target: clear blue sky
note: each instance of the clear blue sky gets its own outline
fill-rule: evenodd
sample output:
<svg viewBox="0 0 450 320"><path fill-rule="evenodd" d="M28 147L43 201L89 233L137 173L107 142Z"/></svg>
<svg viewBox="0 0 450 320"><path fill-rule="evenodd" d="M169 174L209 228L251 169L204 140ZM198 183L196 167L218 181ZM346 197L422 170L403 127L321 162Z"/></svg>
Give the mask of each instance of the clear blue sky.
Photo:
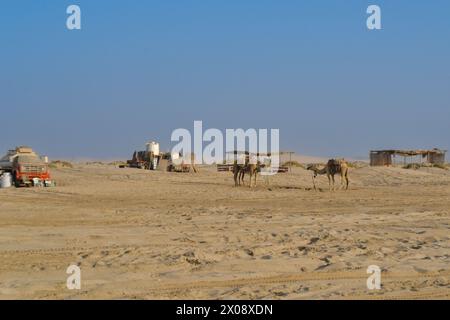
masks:
<svg viewBox="0 0 450 320"><path fill-rule="evenodd" d="M340 0L278 1L259 0L183 1L29 0L1 0L0 5L0 94L1 122L0 154L18 144L26 144L54 158L128 158L133 150L143 148L146 141L153 139L160 141L164 149L170 147L170 133L177 128L192 128L194 120L203 120L205 127L226 128L280 128L282 148L309 155L328 156L367 157L368 150L379 148L450 148L450 0L419 1L401 0L390 1ZM378 4L382 10L382 31L368 31L366 27L366 9L369 4ZM82 8L82 31L66 30L66 7L75 3Z"/></svg>

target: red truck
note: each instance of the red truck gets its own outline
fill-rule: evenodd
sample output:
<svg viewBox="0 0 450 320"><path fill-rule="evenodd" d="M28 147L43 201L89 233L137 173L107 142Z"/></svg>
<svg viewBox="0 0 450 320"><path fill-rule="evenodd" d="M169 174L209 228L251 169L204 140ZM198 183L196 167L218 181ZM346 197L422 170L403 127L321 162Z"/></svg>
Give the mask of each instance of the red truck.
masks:
<svg viewBox="0 0 450 320"><path fill-rule="evenodd" d="M49 168L47 163L42 159L29 147L19 147L14 150L9 151L8 155L2 159L0 168L4 171L8 171L12 173L13 182L16 187L41 185L44 186L50 186L51 184Z"/></svg>

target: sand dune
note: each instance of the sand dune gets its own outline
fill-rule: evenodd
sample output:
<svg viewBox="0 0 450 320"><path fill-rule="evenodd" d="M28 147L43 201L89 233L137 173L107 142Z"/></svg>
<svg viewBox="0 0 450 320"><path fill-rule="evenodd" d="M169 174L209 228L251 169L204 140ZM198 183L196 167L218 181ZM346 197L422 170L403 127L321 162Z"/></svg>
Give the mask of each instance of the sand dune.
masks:
<svg viewBox="0 0 450 320"><path fill-rule="evenodd" d="M427 299L450 297L450 171L433 168L423 168L417 171L398 168L370 168L350 169L350 191L327 192L327 178L321 177L318 182L323 191L312 191L311 173L296 167L292 173L278 175L270 179L270 186L265 186L261 179L257 189L233 188L231 173L217 173L213 167L203 167L198 175L120 169L98 163L53 170L58 187L43 189L0 189L0 299L28 298L35 299L134 298L277 299L317 299L404 298ZM382 268L382 290L370 292L366 286L366 268L374 263ZM71 264L80 265L82 272L82 287L80 291L66 289L66 268Z"/></svg>

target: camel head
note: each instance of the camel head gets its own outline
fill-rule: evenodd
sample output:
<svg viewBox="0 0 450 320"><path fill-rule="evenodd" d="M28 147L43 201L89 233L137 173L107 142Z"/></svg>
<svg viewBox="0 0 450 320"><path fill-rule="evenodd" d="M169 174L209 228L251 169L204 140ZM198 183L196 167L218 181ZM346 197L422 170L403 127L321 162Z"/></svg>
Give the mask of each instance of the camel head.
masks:
<svg viewBox="0 0 450 320"><path fill-rule="evenodd" d="M314 172L314 177L317 177L318 173L317 172L318 170L317 165L313 164L308 164L306 168L308 170L310 170Z"/></svg>

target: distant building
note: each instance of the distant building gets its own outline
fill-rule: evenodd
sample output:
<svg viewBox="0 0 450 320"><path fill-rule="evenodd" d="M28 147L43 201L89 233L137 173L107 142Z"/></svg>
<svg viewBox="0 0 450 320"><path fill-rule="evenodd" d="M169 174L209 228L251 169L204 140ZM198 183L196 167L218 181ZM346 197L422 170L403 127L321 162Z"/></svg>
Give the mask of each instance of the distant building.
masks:
<svg viewBox="0 0 450 320"><path fill-rule="evenodd" d="M396 161L396 157L400 157L403 164L412 163L446 164L445 163L446 150L435 149L429 150L378 150L370 151L370 166L390 166L395 164L400 161Z"/></svg>

